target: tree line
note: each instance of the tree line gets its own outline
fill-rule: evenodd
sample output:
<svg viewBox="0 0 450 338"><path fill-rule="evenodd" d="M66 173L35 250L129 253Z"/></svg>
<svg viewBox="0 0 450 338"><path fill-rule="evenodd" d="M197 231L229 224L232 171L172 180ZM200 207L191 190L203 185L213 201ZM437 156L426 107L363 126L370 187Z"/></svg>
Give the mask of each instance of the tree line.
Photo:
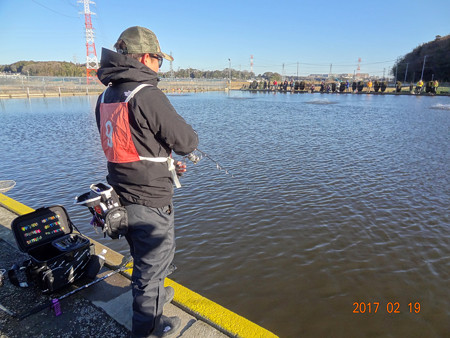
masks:
<svg viewBox="0 0 450 338"><path fill-rule="evenodd" d="M176 78L187 78L218 79L228 79L230 75L232 79L239 79L246 80L254 78L255 74L246 70L242 71L231 69L231 71L227 68L223 70L200 70L192 68L186 69L178 69L177 71L169 72L171 71L159 73L159 76L165 78L175 77Z"/></svg>
<svg viewBox="0 0 450 338"><path fill-rule="evenodd" d="M0 65L0 72L26 75L27 76L44 76L67 77L81 77L86 76L86 71L85 64L76 64L69 62L47 61L49 62L24 61L20 61L9 65ZM256 78L260 79L281 80L281 75L277 73L267 72L261 75L255 76L255 74L246 70L241 71L233 69L230 72L228 68L221 70L200 70L192 68L186 69L179 69L175 71L162 72L158 75L163 78L171 78L172 76L176 78L219 79L228 79L230 75L233 80L247 80Z"/></svg>
<svg viewBox="0 0 450 338"><path fill-rule="evenodd" d="M0 72L6 72L25 75L30 76L44 76L67 77L79 77L86 76L86 69L85 65L81 64L76 64L69 62L49 61L45 62L29 61L21 61L8 65L0 65Z"/></svg>
<svg viewBox="0 0 450 338"><path fill-rule="evenodd" d="M215 70L211 71L207 70L200 70L192 68L186 69L180 69L176 71L159 73L160 77L165 78L185 78L212 79L229 79L230 75L233 81L238 80L246 81L251 79L264 80L275 80L279 81L283 78L279 73L267 72L263 74L255 75L255 73L244 70L243 71L234 69Z"/></svg>

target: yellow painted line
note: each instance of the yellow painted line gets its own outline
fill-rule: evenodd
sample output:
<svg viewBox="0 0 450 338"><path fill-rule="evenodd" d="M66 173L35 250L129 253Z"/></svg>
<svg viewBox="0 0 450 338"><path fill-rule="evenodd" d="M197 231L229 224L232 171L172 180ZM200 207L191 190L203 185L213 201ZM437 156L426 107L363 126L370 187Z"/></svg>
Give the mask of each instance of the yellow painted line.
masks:
<svg viewBox="0 0 450 338"><path fill-rule="evenodd" d="M12 199L5 195L0 193L0 204L1 204L7 209L16 214L21 215L32 212L35 210L31 208L13 199Z"/></svg>
<svg viewBox="0 0 450 338"><path fill-rule="evenodd" d="M260 326L206 298L195 292L166 277L165 285L173 287L175 291L174 303L179 307L197 318L199 318L220 331L224 332L234 337L251 338L264 338L277 337L276 335ZM20 215L27 214L35 210L0 193L0 204L14 213ZM95 245L108 249L109 253L113 254L115 263L118 263L124 256L89 238ZM131 278L132 268L123 271L127 277Z"/></svg>
<svg viewBox="0 0 450 338"><path fill-rule="evenodd" d="M168 278L166 278L165 285L173 287L175 291L174 302L178 306L196 317L200 317L204 321L221 331L224 331L234 337L262 338L277 337L276 335L256 324L200 295L183 286Z"/></svg>

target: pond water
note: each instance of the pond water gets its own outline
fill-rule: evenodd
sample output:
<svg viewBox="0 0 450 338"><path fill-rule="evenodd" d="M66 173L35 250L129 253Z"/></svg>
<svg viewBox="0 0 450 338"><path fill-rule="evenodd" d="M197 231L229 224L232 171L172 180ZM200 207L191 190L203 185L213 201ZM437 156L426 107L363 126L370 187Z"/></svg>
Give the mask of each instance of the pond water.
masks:
<svg viewBox="0 0 450 338"><path fill-rule="evenodd" d="M183 186L175 192L177 251L175 263L179 268L170 278L283 337L425 336L440 337L449 335L450 301L449 291L450 271L449 228L450 98L381 95L323 94L287 94L232 92L171 95L169 99L177 110L199 133L201 149L228 171L220 170L212 160L204 158L196 166L188 162L188 172L182 179ZM104 239L91 228L88 209L74 204L74 197L88 190L91 183L105 182L106 164L100 145L93 112L96 96L0 100L0 180L13 179L18 183L7 195L33 208L57 204L65 205L72 220L83 233L126 255L128 249L125 240Z"/></svg>

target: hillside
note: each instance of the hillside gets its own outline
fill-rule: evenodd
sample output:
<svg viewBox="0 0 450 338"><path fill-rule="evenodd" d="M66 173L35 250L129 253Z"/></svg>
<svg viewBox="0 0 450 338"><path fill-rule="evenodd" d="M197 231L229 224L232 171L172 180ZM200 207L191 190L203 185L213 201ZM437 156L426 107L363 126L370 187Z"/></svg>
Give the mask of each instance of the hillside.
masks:
<svg viewBox="0 0 450 338"><path fill-rule="evenodd" d="M405 71L407 71L406 82L417 82L421 76L423 64L425 58L425 65L423 77L423 81L429 81L433 78L441 82L446 81L450 81L450 35L442 37L438 35L435 40L421 45L417 47L411 52L402 57L392 69L392 73L395 75L397 65L397 79L402 82L405 80Z"/></svg>

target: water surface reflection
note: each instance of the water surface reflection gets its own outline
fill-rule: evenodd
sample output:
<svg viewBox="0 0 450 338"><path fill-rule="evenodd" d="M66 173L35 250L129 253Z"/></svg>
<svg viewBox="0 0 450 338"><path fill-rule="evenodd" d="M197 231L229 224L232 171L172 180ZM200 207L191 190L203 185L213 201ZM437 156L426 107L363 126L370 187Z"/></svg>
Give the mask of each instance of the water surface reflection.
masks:
<svg viewBox="0 0 450 338"><path fill-rule="evenodd" d="M200 134L200 148L216 159L236 177L226 175L207 159L190 168L175 196L177 236L176 270L173 279L284 337L315 336L444 336L448 333L450 261L449 254L449 110L449 97L425 97L368 95L284 94L253 94L233 92L231 94L213 93L169 97L174 106ZM66 206L74 222L87 234L124 253L127 249L125 242L102 239L89 227L89 212L73 204L73 197L85 191L91 183L104 181L106 164L101 149L93 115L95 97L75 97L58 99L1 100L0 124L1 179L15 179L18 185L7 194L34 208L45 205L62 204ZM378 313L353 313L356 303L380 302ZM410 313L408 303L421 303L421 313ZM399 303L401 314L388 313L387 305Z"/></svg>

